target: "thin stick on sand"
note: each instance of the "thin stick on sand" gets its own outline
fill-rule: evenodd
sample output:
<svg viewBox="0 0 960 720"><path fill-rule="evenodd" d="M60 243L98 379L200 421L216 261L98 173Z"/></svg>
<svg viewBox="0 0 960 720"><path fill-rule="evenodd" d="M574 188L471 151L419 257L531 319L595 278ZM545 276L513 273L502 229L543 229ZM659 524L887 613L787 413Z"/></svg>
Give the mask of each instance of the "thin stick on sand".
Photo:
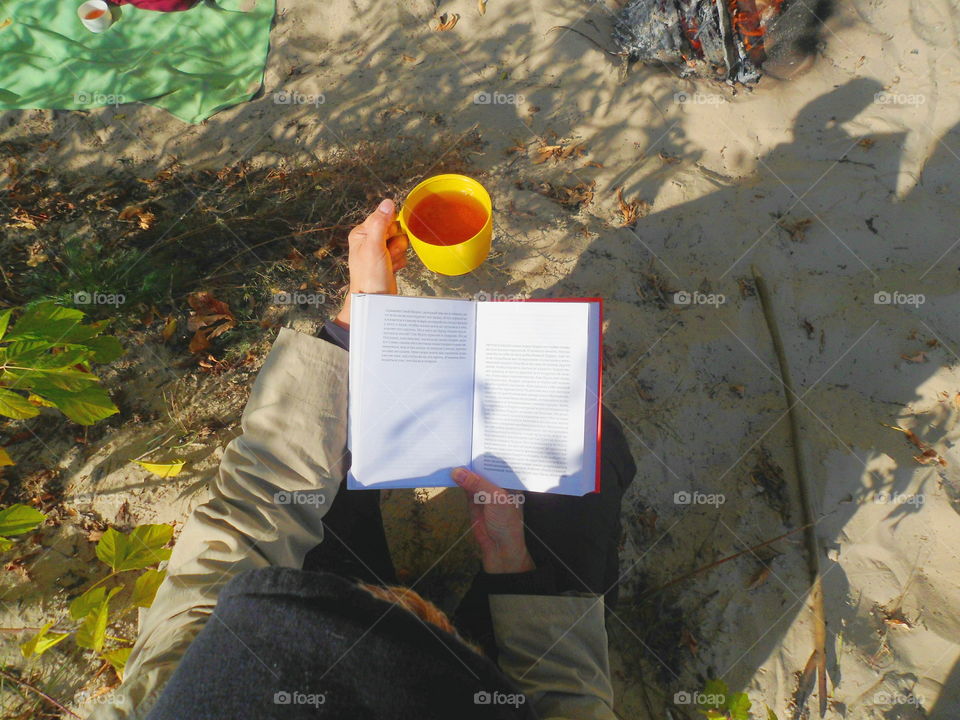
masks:
<svg viewBox="0 0 960 720"><path fill-rule="evenodd" d="M75 718L81 719L81 717L63 705L51 696L33 685L0 668L0 676L14 683L19 686L36 694L46 701L53 705L61 711Z"/></svg>
<svg viewBox="0 0 960 720"><path fill-rule="evenodd" d="M813 690L814 675L817 680L820 716L825 717L827 705L826 654L826 629L823 590L819 566L819 545L816 537L814 513L811 489L807 478L799 431L800 426L797 408L801 398L795 392L778 326L773 311L771 298L766 283L757 269L753 266L752 271L757 292L778 361L787 406L794 463L804 522L808 565L811 582L811 608L814 615L814 650L805 667L800 680L796 696L797 714L801 712Z"/></svg>
<svg viewBox="0 0 960 720"><path fill-rule="evenodd" d="M625 607L631 608L637 608L640 602L669 588L745 555L754 553L758 550L778 542L792 535L807 530L807 525L794 529L733 554L722 558L677 577L664 584L643 593L638 597L636 602Z"/></svg>

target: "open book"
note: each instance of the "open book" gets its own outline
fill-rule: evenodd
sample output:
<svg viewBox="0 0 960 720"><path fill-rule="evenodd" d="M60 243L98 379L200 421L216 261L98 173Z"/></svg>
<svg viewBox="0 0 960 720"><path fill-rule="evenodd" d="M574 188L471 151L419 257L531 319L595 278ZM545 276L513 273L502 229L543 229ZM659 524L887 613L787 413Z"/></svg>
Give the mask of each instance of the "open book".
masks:
<svg viewBox="0 0 960 720"><path fill-rule="evenodd" d="M602 305L600 299L486 302L468 300L359 294L352 297L349 390L349 445L352 455L348 489L453 486L449 471L462 465L509 489L580 495L599 489L599 452Z"/></svg>

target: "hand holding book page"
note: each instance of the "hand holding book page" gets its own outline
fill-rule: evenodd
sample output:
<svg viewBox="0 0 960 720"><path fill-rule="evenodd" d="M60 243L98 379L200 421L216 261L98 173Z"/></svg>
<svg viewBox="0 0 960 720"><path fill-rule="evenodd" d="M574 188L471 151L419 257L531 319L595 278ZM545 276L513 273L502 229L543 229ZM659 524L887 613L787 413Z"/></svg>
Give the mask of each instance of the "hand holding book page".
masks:
<svg viewBox="0 0 960 720"><path fill-rule="evenodd" d="M508 302L480 303L465 300L357 294L353 299L350 368L350 448L353 455L348 488L451 486L450 470L463 465L506 488L580 495L597 489L597 440L600 376L600 305L598 301Z"/></svg>

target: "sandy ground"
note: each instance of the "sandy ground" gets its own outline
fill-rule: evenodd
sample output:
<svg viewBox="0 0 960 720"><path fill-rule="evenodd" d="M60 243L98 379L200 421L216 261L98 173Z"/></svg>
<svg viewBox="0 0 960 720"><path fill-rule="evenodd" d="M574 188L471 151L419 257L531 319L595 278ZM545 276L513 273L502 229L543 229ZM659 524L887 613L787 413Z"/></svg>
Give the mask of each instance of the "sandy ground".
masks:
<svg viewBox="0 0 960 720"><path fill-rule="evenodd" d="M623 77L619 61L557 25L573 26L608 45L611 14L604 4L490 1L483 17L472 0L441 2L440 11L462 14L456 29L431 32L432 2L280 1L263 96L191 128L148 106L122 106L84 114L43 111L4 114L0 139L58 137L51 159L94 174L150 174L176 158L189 166L216 167L247 157L261 163L325 154L356 140L477 129L486 145L475 159L497 207L495 252L483 268L464 278L437 278L413 263L401 279L403 292L426 294L602 295L607 302L605 399L627 428L640 471L625 503L624 606L610 621L619 714L629 718L693 718L693 706L674 703L717 676L784 716L813 643L801 535L738 558L630 608L643 590L801 526L783 399L769 334L748 281L753 264L774 290L775 310L801 403L803 449L815 490L826 594L831 718L954 718L960 716L960 568L955 539L960 531L960 429L959 211L955 199L960 156L958 66L959 5L947 0L854 0L843 4L824 30L822 52L809 72L785 82L766 77L753 91L679 79L670 71L635 66ZM143 487L143 477L122 463L104 469L109 447L72 471L68 487L77 493L97 491L96 509L110 518L124 498L141 522L182 520L217 461L216 451L201 453L184 481ZM409 529L409 497L389 498L394 546L445 549L458 533L447 512L443 531ZM516 183L596 183L594 204L575 213ZM520 143L532 150L549 133L587 146L584 157L538 165L508 149ZM618 227L616 189L651 206L634 229ZM905 435L883 425L910 428L946 460L946 466L921 465ZM273 92L323 96L322 105L275 104ZM677 503L683 491L724 495L719 505ZM494 94L504 102L475 103L477 93ZM687 306L673 300L681 290L694 298ZM455 507L441 495L425 505Z"/></svg>

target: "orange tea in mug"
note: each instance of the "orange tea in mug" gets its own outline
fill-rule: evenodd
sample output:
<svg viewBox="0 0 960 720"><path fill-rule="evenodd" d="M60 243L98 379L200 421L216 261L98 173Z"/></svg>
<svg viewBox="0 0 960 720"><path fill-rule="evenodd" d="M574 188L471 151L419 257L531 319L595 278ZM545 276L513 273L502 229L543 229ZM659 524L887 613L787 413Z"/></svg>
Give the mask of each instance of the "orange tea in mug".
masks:
<svg viewBox="0 0 960 720"><path fill-rule="evenodd" d="M481 203L468 194L454 191L446 191L426 195L412 208L408 222L409 230L421 240L434 245L455 245L468 240L480 232L486 222L488 213Z"/></svg>
<svg viewBox="0 0 960 720"><path fill-rule="evenodd" d="M448 174L431 177L420 183L408 195L399 213L399 221L419 257L430 270L448 275L460 275L476 269L488 255L492 236L492 207L489 195L480 183L463 175Z"/></svg>

